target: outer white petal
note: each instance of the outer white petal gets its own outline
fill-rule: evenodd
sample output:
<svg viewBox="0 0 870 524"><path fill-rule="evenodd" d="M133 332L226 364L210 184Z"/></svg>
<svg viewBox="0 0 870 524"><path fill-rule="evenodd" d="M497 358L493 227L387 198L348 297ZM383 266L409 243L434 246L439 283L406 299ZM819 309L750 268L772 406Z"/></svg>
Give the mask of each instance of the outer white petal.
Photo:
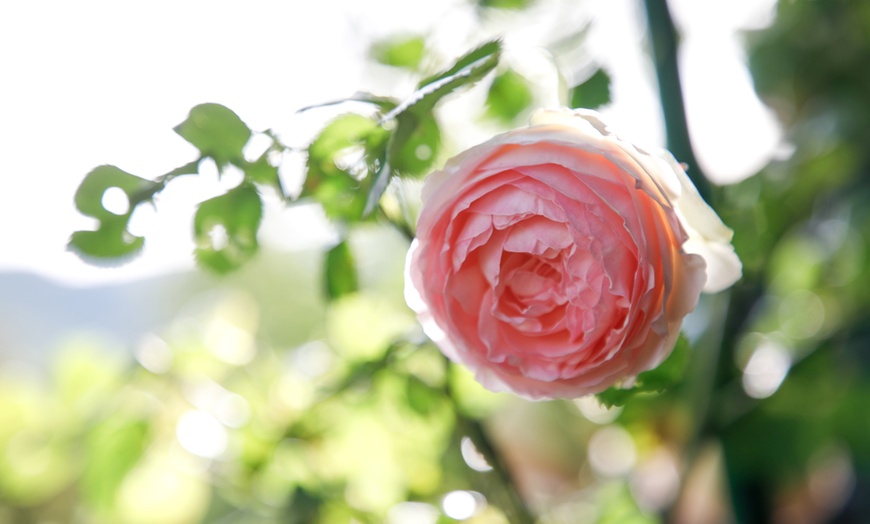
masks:
<svg viewBox="0 0 870 524"><path fill-rule="evenodd" d="M704 288L705 292L714 293L730 287L742 276L742 265L731 244L733 231L726 226L711 207L704 201L683 169L676 161L671 154L665 151L661 154L677 175L681 184L681 195L674 203L677 214L689 236L689 240L683 245L684 251L702 256L707 261L707 281Z"/></svg>
<svg viewBox="0 0 870 524"><path fill-rule="evenodd" d="M603 150L616 148L627 154L642 168L673 207L688 237L683 246L684 251L703 257L707 264L707 279L703 291L711 293L720 291L730 286L740 278L742 271L742 264L731 246L732 232L721 220L715 212L701 197L682 167L669 152L662 150L645 150L621 139L606 125L597 112L583 109L564 109L558 110L540 110L531 115L530 126L558 125L572 129L578 136L578 143L593 144Z"/></svg>

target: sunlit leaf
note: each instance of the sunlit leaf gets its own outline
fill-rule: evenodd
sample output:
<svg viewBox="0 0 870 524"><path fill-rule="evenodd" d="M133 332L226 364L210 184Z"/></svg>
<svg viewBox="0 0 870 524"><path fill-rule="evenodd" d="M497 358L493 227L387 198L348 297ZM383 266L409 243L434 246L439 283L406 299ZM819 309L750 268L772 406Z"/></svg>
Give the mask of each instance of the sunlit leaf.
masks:
<svg viewBox="0 0 870 524"><path fill-rule="evenodd" d="M384 120L396 119L396 128L389 142L386 159L382 157L380 147L383 143L383 136L377 136L367 144L367 154L370 171L378 174L377 180L367 182L370 189L362 215L367 215L383 193L393 173L401 175L423 175L432 165L440 148L441 136L440 129L432 113L434 106L442 97L463 86L470 85L481 79L497 65L501 51L501 40L494 40L484 44L460 58L449 69L425 79L418 84L418 90L403 103L393 108L384 116Z"/></svg>
<svg viewBox="0 0 870 524"><path fill-rule="evenodd" d="M116 502L113 518L108 520L101 520L97 522L116 522L149 524L166 523L195 523L204 522L211 498L211 486L205 477L198 475L192 475L179 467L179 457L167 445L169 441L163 441L161 445L149 450L126 476L121 484Z"/></svg>
<svg viewBox="0 0 870 524"><path fill-rule="evenodd" d="M355 262L353 255L347 242L342 241L329 250L326 255L325 276L327 294L329 298L334 299L354 292L358 290L358 280Z"/></svg>
<svg viewBox="0 0 870 524"><path fill-rule="evenodd" d="M350 148L362 144L366 138L377 130L378 126L377 122L365 116L350 113L338 117L330 122L320 133L310 145L308 149L308 177L305 183L316 183L319 178L343 175L353 178L349 168L353 167L336 161L339 154L344 153Z"/></svg>
<svg viewBox="0 0 870 524"><path fill-rule="evenodd" d="M291 495L290 502L287 513L286 522L289 524L305 524L317 521L322 507L325 502L318 492L307 490L298 486Z"/></svg>
<svg viewBox="0 0 870 524"><path fill-rule="evenodd" d="M331 303L327 319L328 342L336 353L352 361L377 360L394 349L393 342L415 323L405 309L368 293L353 293Z"/></svg>
<svg viewBox="0 0 870 524"><path fill-rule="evenodd" d="M99 259L118 259L138 252L144 245L144 238L132 235L127 229L127 222L126 217L119 217L115 219L108 219L101 221L99 229L95 231L77 231L72 234L69 244L71 250L86 258L93 257Z"/></svg>
<svg viewBox="0 0 870 524"><path fill-rule="evenodd" d="M611 102L610 83L610 77L604 69L598 68L594 74L582 83L572 88L570 94L570 103L572 108L583 108L594 109Z"/></svg>
<svg viewBox="0 0 870 524"><path fill-rule="evenodd" d="M196 244L195 255L198 262L204 266L219 273L224 273L234 270L254 255L258 249L257 233L262 216L262 202L256 189L251 184L243 183L225 194L205 201L199 205L194 218L194 233Z"/></svg>
<svg viewBox="0 0 870 524"><path fill-rule="evenodd" d="M187 119L173 129L178 134L197 148L203 156L208 156L214 159L219 167L231 162L241 162L243 158L242 151L251 135L251 131L233 111L221 105L212 103L198 105L192 108Z"/></svg>
<svg viewBox="0 0 870 524"><path fill-rule="evenodd" d="M8 508L8 502L12 501L23 507L33 507L55 500L68 489L76 475L76 466L71 447L51 431L52 427L44 428L23 428L10 440L3 442L4 457L0 464L0 492L4 501L0 506L0 511ZM61 412L54 412L58 418L63 418ZM9 400L4 397L3 407ZM50 409L51 403L45 406Z"/></svg>
<svg viewBox="0 0 870 524"><path fill-rule="evenodd" d="M369 190L374 183L374 174L379 172L383 166L389 133L373 119L355 114L345 114L330 122L308 147L307 171L302 196L310 196L316 199L330 218L353 221L361 219L365 215L366 205L370 199Z"/></svg>
<svg viewBox="0 0 870 524"><path fill-rule="evenodd" d="M280 196L286 197L279 175L279 170L268 161L268 152L253 162L246 162L242 167L245 174L252 182L272 187L277 191Z"/></svg>
<svg viewBox="0 0 870 524"><path fill-rule="evenodd" d="M494 393L486 389L475 379L473 374L464 366L451 363L448 369L448 379L452 396L456 405L457 410L473 418L484 418L508 401L509 395L505 393Z"/></svg>
<svg viewBox="0 0 870 524"><path fill-rule="evenodd" d="M396 129L389 147L389 154L388 159L393 171L402 176L417 176L425 174L432 165L440 152L441 138L441 132L438 124L431 111L413 108L398 116Z"/></svg>
<svg viewBox="0 0 870 524"><path fill-rule="evenodd" d="M87 410L93 406L98 405L122 383L128 363L124 357L113 352L99 349L93 341L85 339L78 341L69 341L55 357L53 363L53 382L57 398L72 409Z"/></svg>
<svg viewBox="0 0 870 524"><path fill-rule="evenodd" d="M98 219L99 227L93 231L78 231L73 233L69 245L72 250L86 257L93 257L105 259L122 257L139 251L144 246L144 238L132 235L127 228L128 223L136 204L150 199L162 185L130 174L114 166L104 165L96 168L88 173L76 192L74 199L76 207L81 214ZM119 215L105 208L103 200L106 191L114 188L120 189L127 198L127 210Z"/></svg>
<svg viewBox="0 0 870 524"><path fill-rule="evenodd" d="M441 72L423 79L417 86L417 91L404 103L395 109L394 113L399 113L411 106L417 106L431 109L440 99L461 87L473 85L496 67L500 59L502 48L501 40L496 39L485 43L459 58L451 67Z"/></svg>
<svg viewBox="0 0 870 524"><path fill-rule="evenodd" d="M424 55L425 41L421 36L414 35L412 36L402 36L379 41L372 46L371 55L376 61L386 65L403 68L411 70L417 70Z"/></svg>
<svg viewBox="0 0 870 524"><path fill-rule="evenodd" d="M363 218L368 217L378 204L386 189L393 174L391 167L386 159L386 152L383 153L378 161L379 165L375 167L376 171L374 178L368 192L363 213Z"/></svg>
<svg viewBox="0 0 870 524"><path fill-rule="evenodd" d="M137 463L144 453L148 440L149 426L145 421L135 420L131 421L107 421L98 426L87 436L85 468L82 479L82 492L85 500L96 509L106 511L112 508L119 488L126 475Z"/></svg>
<svg viewBox="0 0 870 524"><path fill-rule="evenodd" d="M486 98L487 116L506 124L513 122L517 117L531 105L533 97L528 81L521 75L512 70L508 70L494 77Z"/></svg>
<svg viewBox="0 0 870 524"><path fill-rule="evenodd" d="M440 405L442 398L441 393L430 386L417 377L411 375L407 377L406 388L406 396L409 407L416 413L423 416L428 415Z"/></svg>
<svg viewBox="0 0 870 524"><path fill-rule="evenodd" d="M603 486L597 493L597 503L598 513L594 524L657 524L661 521L654 516L644 514L639 508L631 492L624 483L615 483Z"/></svg>
<svg viewBox="0 0 870 524"><path fill-rule="evenodd" d="M681 333L672 352L657 368L639 374L633 387L629 388L612 387L597 395L600 402L607 407L624 405L628 400L638 394L659 393L668 390L681 382L685 374L689 356L690 347L686 338Z"/></svg>
<svg viewBox="0 0 870 524"><path fill-rule="evenodd" d="M478 6L486 8L522 10L531 5L532 0L478 0Z"/></svg>

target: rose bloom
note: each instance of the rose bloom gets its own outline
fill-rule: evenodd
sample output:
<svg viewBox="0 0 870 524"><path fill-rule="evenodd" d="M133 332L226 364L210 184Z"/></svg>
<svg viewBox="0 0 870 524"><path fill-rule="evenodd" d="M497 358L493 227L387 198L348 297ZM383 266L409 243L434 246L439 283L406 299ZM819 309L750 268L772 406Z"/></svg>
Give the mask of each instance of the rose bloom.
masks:
<svg viewBox="0 0 870 524"><path fill-rule="evenodd" d="M573 398L602 391L613 385L629 385L637 374L658 366L674 348L683 318L697 305L701 291L713 292L726 288L740 277L742 267L730 244L731 232L699 195L682 168L669 153L641 149L617 137L592 110L537 111L528 128L502 134L455 157L426 179L416 235L406 262L406 300L420 320L426 333L450 359L466 365L486 388L495 391L510 391L530 399Z"/></svg>

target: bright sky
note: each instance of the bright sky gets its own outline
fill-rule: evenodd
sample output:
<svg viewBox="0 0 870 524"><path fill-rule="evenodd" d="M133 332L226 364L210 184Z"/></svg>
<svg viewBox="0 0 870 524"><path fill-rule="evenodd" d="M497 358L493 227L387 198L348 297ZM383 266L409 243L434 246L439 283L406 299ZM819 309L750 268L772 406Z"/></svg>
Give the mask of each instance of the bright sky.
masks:
<svg viewBox="0 0 870 524"><path fill-rule="evenodd" d="M122 281L191 267L190 218L195 204L220 190L216 181L177 181L160 197L158 214L133 218L146 236L146 252L135 260L115 268L93 267L64 249L71 231L90 227L90 220L75 213L71 198L85 173L106 162L143 177L155 177L194 158L194 150L170 130L199 102L219 102L233 109L256 131L272 127L292 138L305 136L295 131L316 124L317 115L296 116L297 108L347 96L363 88L400 96L408 83L384 84L383 72L363 60L369 41L399 31L430 30L433 44L447 58L460 53L483 35L474 34L475 22L467 1L325 0L320 2L188 0L154 0L136 3L113 0L45 1L0 3L0 177L0 271L27 270L79 286ZM702 9L689 0L673 0L675 12L685 31L684 82L700 159L717 180L737 179L759 169L780 142L777 126L752 93L735 31L760 24L774 0L730 2L726 13L709 4ZM613 78L614 105L607 111L617 127L634 140L661 145L663 134L650 67L642 53L643 20L635 0L615 0L582 4L566 0L540 0L535 12L559 20L579 9L577 24L591 15L596 22L578 59L605 62ZM536 46L550 29L543 25L506 33L509 60L541 81L541 104L558 104L557 82L550 58ZM272 210L265 223L264 242L287 246L311 233L313 216ZM470 94L465 102L457 100L445 123L459 123L476 99ZM498 21L486 30L499 32Z"/></svg>

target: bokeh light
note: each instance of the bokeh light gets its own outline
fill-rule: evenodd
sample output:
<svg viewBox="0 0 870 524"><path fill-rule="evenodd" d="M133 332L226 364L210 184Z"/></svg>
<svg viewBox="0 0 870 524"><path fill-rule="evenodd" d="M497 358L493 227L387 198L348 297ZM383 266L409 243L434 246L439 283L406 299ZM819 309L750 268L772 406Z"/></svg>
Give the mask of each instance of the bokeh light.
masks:
<svg viewBox="0 0 870 524"><path fill-rule="evenodd" d="M442 508L445 514L449 517L456 520L465 520L470 518L481 511L486 507L486 500L481 493L470 491L458 490L447 493L442 500Z"/></svg>
<svg viewBox="0 0 870 524"><path fill-rule="evenodd" d="M605 477L617 477L627 475L635 465L637 454L634 442L630 434L622 427L618 425L609 425L596 430L589 440L588 445L588 460L595 472Z"/></svg>
<svg viewBox="0 0 870 524"><path fill-rule="evenodd" d="M608 407L603 405L595 396L587 396L574 400L575 404L583 416L593 423L604 425L612 423L617 419L622 411L622 408L618 406L612 406Z"/></svg>
<svg viewBox="0 0 870 524"><path fill-rule="evenodd" d="M189 452L204 458L216 458L220 456L227 450L229 438L226 428L211 414L198 410L191 410L186 412L180 417L176 427L176 433L179 443Z"/></svg>
<svg viewBox="0 0 870 524"><path fill-rule="evenodd" d="M468 466L476 471L483 472L491 471L492 468L486 460L482 453L480 453L470 438L464 435L461 440L460 448L463 459Z"/></svg>
<svg viewBox="0 0 870 524"><path fill-rule="evenodd" d="M769 339L765 339L755 348L744 368L742 382L744 391L751 397L759 399L768 397L774 394L783 382L791 366L791 358L787 349L781 345Z"/></svg>

